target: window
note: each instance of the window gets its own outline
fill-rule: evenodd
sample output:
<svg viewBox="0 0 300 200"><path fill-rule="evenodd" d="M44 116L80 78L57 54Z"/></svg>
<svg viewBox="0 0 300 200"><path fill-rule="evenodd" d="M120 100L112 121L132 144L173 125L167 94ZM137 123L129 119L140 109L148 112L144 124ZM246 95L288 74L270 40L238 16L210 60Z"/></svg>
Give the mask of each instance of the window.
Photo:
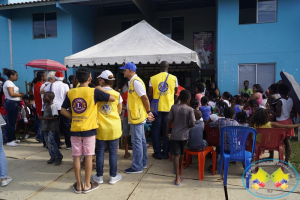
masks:
<svg viewBox="0 0 300 200"><path fill-rule="evenodd" d="M272 22L276 22L277 20L277 0L239 0L239 24L263 23Z"/></svg>
<svg viewBox="0 0 300 200"><path fill-rule="evenodd" d="M184 17L174 17L172 18L163 18L159 20L159 31L170 38L171 38L174 40L184 40Z"/></svg>
<svg viewBox="0 0 300 200"><path fill-rule="evenodd" d="M57 37L57 19L56 12L51 12L47 13L37 13L33 14L33 35L34 39L49 38L53 37Z"/></svg>
<svg viewBox="0 0 300 200"><path fill-rule="evenodd" d="M253 84L260 84L264 90L265 91L267 90L269 86L275 82L275 63L268 63L264 64L240 64L239 67L239 93L244 86L244 81L247 80L249 81L249 87L252 88Z"/></svg>
<svg viewBox="0 0 300 200"><path fill-rule="evenodd" d="M121 22L121 27L122 31L124 31L140 22L142 20L132 20L128 21L125 21Z"/></svg>

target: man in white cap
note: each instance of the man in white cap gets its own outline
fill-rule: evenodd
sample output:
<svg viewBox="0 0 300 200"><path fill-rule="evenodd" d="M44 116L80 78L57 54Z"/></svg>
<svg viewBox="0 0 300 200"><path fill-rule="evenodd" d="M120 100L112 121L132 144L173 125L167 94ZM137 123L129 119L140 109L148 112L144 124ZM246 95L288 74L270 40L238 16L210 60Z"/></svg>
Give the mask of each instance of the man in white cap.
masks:
<svg viewBox="0 0 300 200"><path fill-rule="evenodd" d="M147 118L152 121L154 120L153 114L150 111L150 103L146 93L146 88L144 83L136 74L136 66L132 63L128 62L125 66L119 69L123 69L124 77L129 79L128 86L129 86L128 93L128 99L127 103L128 117L130 124L131 135L132 147L133 156L132 167L125 170L125 173L142 173L143 169L147 168L147 146L145 138L144 125Z"/></svg>
<svg viewBox="0 0 300 200"><path fill-rule="evenodd" d="M53 102L57 106L59 113L59 119L60 133L64 132L65 139L66 149L71 149L70 132L70 120L66 117L62 115L61 114L61 105L62 105L68 91L69 91L69 87L67 84L63 83L64 77L63 72L58 70L55 74L55 79L56 81L47 85L41 92L42 95L46 92L50 91L54 93L55 95ZM55 139L58 146L60 146L59 135L55 137Z"/></svg>

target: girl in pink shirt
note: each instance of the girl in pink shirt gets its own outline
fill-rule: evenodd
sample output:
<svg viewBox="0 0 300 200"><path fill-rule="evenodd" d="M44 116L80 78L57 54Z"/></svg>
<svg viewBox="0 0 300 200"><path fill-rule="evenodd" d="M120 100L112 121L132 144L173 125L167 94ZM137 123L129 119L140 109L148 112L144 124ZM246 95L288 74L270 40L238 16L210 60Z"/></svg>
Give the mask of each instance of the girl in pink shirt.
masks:
<svg viewBox="0 0 300 200"><path fill-rule="evenodd" d="M198 110L201 105L201 99L204 95L203 96L204 90L204 84L202 83L198 83L195 89L196 96L195 94L195 99L197 99L199 103L199 106L197 108Z"/></svg>

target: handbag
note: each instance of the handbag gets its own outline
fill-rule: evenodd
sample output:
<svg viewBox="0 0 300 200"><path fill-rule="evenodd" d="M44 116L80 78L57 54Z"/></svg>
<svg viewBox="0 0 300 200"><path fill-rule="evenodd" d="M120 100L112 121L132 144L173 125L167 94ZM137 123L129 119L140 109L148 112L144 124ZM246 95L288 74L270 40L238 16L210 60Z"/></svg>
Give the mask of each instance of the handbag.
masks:
<svg viewBox="0 0 300 200"><path fill-rule="evenodd" d="M160 97L162 93L163 92L161 91L158 99L152 99L150 107L151 112L156 115L158 114L158 106ZM162 91L163 89L164 88L165 88L166 83L169 76L169 74L168 74L165 81L163 86L162 87Z"/></svg>

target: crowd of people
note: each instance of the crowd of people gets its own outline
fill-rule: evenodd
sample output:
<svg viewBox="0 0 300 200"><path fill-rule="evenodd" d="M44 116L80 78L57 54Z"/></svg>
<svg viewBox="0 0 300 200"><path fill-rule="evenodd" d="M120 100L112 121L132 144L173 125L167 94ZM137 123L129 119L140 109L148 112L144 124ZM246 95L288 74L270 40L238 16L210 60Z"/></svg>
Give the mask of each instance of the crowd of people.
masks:
<svg viewBox="0 0 300 200"><path fill-rule="evenodd" d="M132 148L132 164L124 173L142 173L147 167L147 138L151 130L151 139L154 152L151 156L157 160L168 159L171 153L173 160L173 171L176 176L173 184L178 185L184 180L179 174L179 167L186 147L191 151L201 151L208 145L204 128L205 124L220 129L228 125L243 126L248 126L256 128L287 128L287 134L284 141L285 147L285 161L288 162L291 153L290 138L295 135L293 128L300 126L291 120L296 114L292 99L289 96L289 87L280 82L272 84L265 93L259 84L254 84L251 90L249 81L244 80L244 87L239 94L232 96L227 90L221 94L215 83L198 81L194 91L185 90L178 82L177 77L169 73L169 62L163 61L160 65L160 72L150 78L147 92L145 82L136 74L137 68L132 62L120 68L128 82L118 90L113 89L115 84L115 76L110 70L103 71L97 78L99 86L95 87L89 70L85 68L78 68L75 76L71 75L67 84L61 71L45 73L41 71L37 73L34 83L33 97L34 105L30 106L30 99L24 95L14 83L18 78L18 73L13 70L4 69L4 73L8 79L2 81L2 105L1 114L6 123L3 133L0 138L0 170L1 186L6 186L13 179L7 176L7 165L3 146L16 147L20 141L15 137L17 121L20 120L26 124L33 120L36 134L36 140L42 143L48 150L50 157L48 164L60 165L64 159L60 150L63 144L60 140L60 135L64 135L66 149L72 149L73 164L76 182L72 186L75 193L88 193L98 188L103 181L104 154L107 150L109 154L109 166L110 184L114 184L122 179L122 175L117 173L117 152L119 141L121 137L125 151L124 159L129 159L131 155L129 151L129 141L131 141ZM217 164L220 157L220 146L216 146ZM84 165L85 171L85 179L81 180L81 169ZM261 137L259 133L256 142L261 143ZM92 168L96 168L96 174L92 175ZM270 158L273 158L273 152L270 152ZM207 169L212 171L212 165ZM94 160L97 166L92 165Z"/></svg>

